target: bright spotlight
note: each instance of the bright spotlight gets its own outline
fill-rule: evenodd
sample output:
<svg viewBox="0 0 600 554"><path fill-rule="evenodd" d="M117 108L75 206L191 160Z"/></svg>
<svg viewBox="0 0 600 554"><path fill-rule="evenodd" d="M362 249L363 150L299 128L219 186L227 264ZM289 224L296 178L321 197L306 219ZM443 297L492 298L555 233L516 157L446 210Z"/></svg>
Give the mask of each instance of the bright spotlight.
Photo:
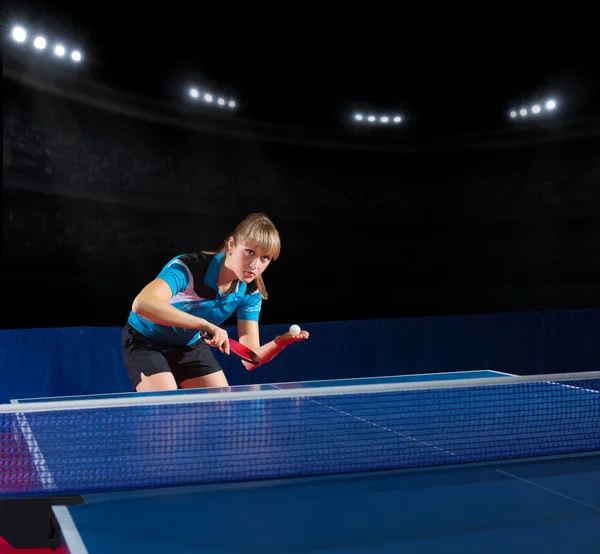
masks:
<svg viewBox="0 0 600 554"><path fill-rule="evenodd" d="M527 114L527 110L523 108L519 112L521 116L526 116Z"/></svg>
<svg viewBox="0 0 600 554"><path fill-rule="evenodd" d="M81 53L78 51L73 51L71 55L72 60L76 62L77 62L81 61L82 57Z"/></svg>
<svg viewBox="0 0 600 554"><path fill-rule="evenodd" d="M204 100L209 103L212 102L213 98L211 94L205 94L204 96Z"/></svg>
<svg viewBox="0 0 600 554"><path fill-rule="evenodd" d="M375 116L372 115L368 117L368 121L370 122L374 122L376 120Z"/></svg>
<svg viewBox="0 0 600 554"><path fill-rule="evenodd" d="M512 118L516 118L517 114L518 113L514 110L513 109L510 113L510 117Z"/></svg>
<svg viewBox="0 0 600 554"><path fill-rule="evenodd" d="M234 101L230 101L229 103L229 107L234 108L236 106L236 102Z"/></svg>
<svg viewBox="0 0 600 554"><path fill-rule="evenodd" d="M363 116L360 114L355 114L354 118L355 118L356 121L361 121L363 120Z"/></svg>
<svg viewBox="0 0 600 554"><path fill-rule="evenodd" d="M532 108L532 113L536 114L540 112L541 110L540 106L538 105L534 105Z"/></svg>
<svg viewBox="0 0 600 554"><path fill-rule="evenodd" d="M400 123L402 119L401 118L400 116L396 116L396 118L395 116L393 120L394 122L395 123Z"/></svg>
<svg viewBox="0 0 600 554"><path fill-rule="evenodd" d="M54 51L55 55L56 55L60 57L64 56L65 52L65 48L60 44L55 46Z"/></svg>
<svg viewBox="0 0 600 554"><path fill-rule="evenodd" d="M18 42L23 42L26 40L27 36L26 30L19 26L13 28L12 35L13 39Z"/></svg>
<svg viewBox="0 0 600 554"><path fill-rule="evenodd" d="M46 46L46 40L42 37L37 37L34 41L34 45L36 48L41 50L45 48Z"/></svg>
<svg viewBox="0 0 600 554"><path fill-rule="evenodd" d="M380 121L383 123L387 123L389 120L390 119L386 116L384 116L380 118Z"/></svg>
<svg viewBox="0 0 600 554"><path fill-rule="evenodd" d="M549 110L551 110L555 108L556 107L556 103L554 100L550 100L546 102L546 108Z"/></svg>
<svg viewBox="0 0 600 554"><path fill-rule="evenodd" d="M190 96L194 98L198 98L199 96L199 92L197 89L193 88L191 88L189 92Z"/></svg>
<svg viewBox="0 0 600 554"><path fill-rule="evenodd" d="M225 105L225 100L223 98L219 98L218 100L218 104L222 106Z"/></svg>

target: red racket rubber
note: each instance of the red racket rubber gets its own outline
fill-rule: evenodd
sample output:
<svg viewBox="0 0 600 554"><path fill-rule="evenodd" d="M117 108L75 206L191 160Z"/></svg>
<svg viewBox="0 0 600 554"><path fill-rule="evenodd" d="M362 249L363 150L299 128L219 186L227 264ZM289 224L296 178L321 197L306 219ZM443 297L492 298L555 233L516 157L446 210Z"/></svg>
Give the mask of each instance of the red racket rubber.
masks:
<svg viewBox="0 0 600 554"><path fill-rule="evenodd" d="M233 339L229 338L230 351L232 352L243 360L249 363L257 365L261 363L261 359L253 350L243 345L237 341ZM201 336L205 339L210 340L214 337L209 333L201 331Z"/></svg>

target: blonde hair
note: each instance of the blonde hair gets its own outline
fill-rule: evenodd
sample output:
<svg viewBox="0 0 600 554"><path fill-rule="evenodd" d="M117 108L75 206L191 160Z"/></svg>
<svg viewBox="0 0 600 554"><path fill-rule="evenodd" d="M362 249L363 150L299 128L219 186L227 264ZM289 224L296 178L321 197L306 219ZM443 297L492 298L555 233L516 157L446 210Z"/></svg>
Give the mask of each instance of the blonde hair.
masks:
<svg viewBox="0 0 600 554"><path fill-rule="evenodd" d="M212 255L220 253L227 253L229 238L233 237L235 242L242 242L247 246L270 257L272 260L276 260L279 256L281 249L280 235L276 227L270 218L265 213L254 213L247 216L237 225L232 233L228 235L221 247L215 252L203 251L203 253ZM255 281L257 288L263 299L268 299L268 295L262 275L259 275Z"/></svg>

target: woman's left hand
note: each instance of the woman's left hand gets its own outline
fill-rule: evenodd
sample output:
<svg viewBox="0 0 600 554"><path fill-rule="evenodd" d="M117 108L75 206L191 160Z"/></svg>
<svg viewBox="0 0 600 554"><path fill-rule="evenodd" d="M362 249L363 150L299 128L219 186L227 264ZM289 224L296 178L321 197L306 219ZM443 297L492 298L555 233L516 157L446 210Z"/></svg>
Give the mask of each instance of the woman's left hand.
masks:
<svg viewBox="0 0 600 554"><path fill-rule="evenodd" d="M293 335L289 332L283 334L276 337L273 341L279 346L287 346L294 343L300 341L309 339L309 331L301 330L299 334Z"/></svg>

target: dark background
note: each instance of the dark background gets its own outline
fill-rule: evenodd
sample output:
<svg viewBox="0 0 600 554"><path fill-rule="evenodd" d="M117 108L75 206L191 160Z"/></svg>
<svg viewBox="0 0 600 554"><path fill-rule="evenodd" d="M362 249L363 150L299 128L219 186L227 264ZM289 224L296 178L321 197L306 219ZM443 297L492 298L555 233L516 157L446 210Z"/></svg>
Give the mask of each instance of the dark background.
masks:
<svg viewBox="0 0 600 554"><path fill-rule="evenodd" d="M283 253L264 276L272 299L265 303L261 322L274 323L600 307L600 113L594 63L585 50L556 53L540 38L519 42L518 32L501 40L489 29L423 27L419 19L395 25L380 13L369 26L358 12L352 29L341 24L327 29L317 16L270 13L269 23L257 13L243 25L245 14L232 7L229 24L225 14L195 18L188 3L116 14L111 5L9 3L4 10L3 71L3 328L123 324L135 295L174 254L217 247L242 217L253 211L268 212L282 232ZM13 22L81 43L85 61L77 68L17 48L8 38ZM210 109L186 99L186 85L193 82L237 99L240 108L232 111ZM397 110L406 118L402 126L368 128L349 121L354 109ZM552 96L560 105L553 116L514 122L507 117L508 109Z"/></svg>

